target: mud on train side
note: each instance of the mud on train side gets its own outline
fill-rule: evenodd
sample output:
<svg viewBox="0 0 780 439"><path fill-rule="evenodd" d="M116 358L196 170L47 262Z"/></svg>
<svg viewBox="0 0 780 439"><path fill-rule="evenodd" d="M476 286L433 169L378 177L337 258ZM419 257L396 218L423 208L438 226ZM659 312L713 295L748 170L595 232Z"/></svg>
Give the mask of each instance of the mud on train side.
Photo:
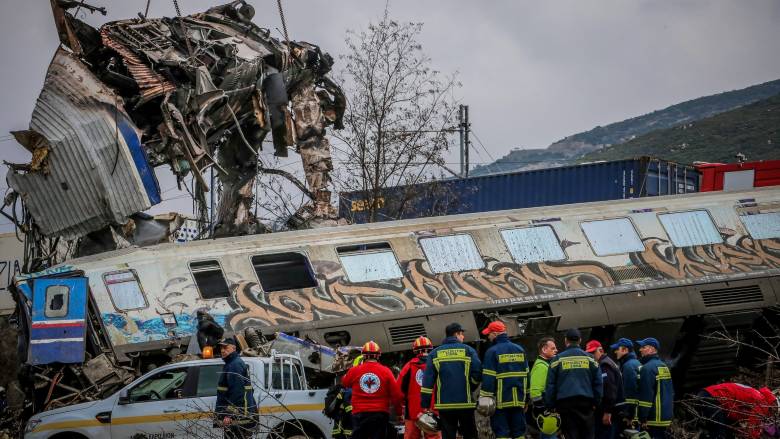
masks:
<svg viewBox="0 0 780 439"><path fill-rule="evenodd" d="M266 334L282 331L333 346L358 345L372 338L400 358L418 335L440 339L445 325L456 320L466 328L468 340L479 344L479 328L497 317L508 323L510 334L532 350L538 337L576 327L590 331L588 335L606 342L622 337L658 337L678 376L687 373L686 385L694 386L734 371L740 361L750 361L727 344L701 335L718 330L755 329L774 336L780 292L780 188L765 188L742 192L721 192L591 203L429 218L132 248L73 260L49 270L17 278L15 284L22 335L20 349L30 381L44 395L55 378L64 383L63 376L97 387L133 377L152 364L160 365L181 351L195 330L197 310L206 310L230 332L256 327Z"/></svg>

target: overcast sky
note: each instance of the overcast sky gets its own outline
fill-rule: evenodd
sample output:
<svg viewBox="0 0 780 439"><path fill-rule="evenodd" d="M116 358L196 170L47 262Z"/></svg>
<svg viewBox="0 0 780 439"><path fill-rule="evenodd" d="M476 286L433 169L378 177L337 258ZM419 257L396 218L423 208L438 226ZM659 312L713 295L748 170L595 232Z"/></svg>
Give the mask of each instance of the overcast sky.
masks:
<svg viewBox="0 0 780 439"><path fill-rule="evenodd" d="M543 147L570 134L632 117L692 98L743 87L780 78L780 0L657 0L519 1L392 0L391 15L400 20L426 23L420 41L436 68L444 72L458 72L463 86L457 96L469 106L473 129L495 159L515 147ZM6 136L9 130L26 129L49 62L58 42L47 0L1 0L0 13L2 60L0 95L0 146L3 160L27 160L22 148ZM344 51L345 30L363 28L381 15L385 2L364 0L284 0L290 38L315 43L336 57ZM134 16L146 6L146 0L92 0L94 4L108 7L109 15L86 15L83 19L93 25ZM281 28L275 0L250 0L257 11L254 20L260 27ZM150 17L175 15L172 1L151 0ZM203 10L217 1L179 0L184 15ZM180 198L157 207L155 211L185 210L189 204ZM472 153L472 163L491 161L482 151Z"/></svg>

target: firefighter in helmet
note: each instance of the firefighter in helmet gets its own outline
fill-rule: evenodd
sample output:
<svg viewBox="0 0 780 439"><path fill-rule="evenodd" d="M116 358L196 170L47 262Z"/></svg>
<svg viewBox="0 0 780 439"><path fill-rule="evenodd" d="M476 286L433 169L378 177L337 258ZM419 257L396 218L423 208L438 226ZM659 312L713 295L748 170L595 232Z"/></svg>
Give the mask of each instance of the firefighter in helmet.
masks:
<svg viewBox="0 0 780 439"><path fill-rule="evenodd" d="M421 403L421 388L423 375L426 367L426 363L428 355L433 348L431 340L426 337L421 336L414 341L412 347L415 357L406 363L403 367L398 377L398 382L400 390L404 398L404 410L405 428L404 439L419 439L424 435L426 439L440 438L440 433L424 433L420 429L415 423L422 412Z"/></svg>
<svg viewBox="0 0 780 439"><path fill-rule="evenodd" d="M363 362L356 366L352 367L342 379L342 385L352 391L352 416L353 424L352 439L386 439L390 418L391 406L397 414L401 414L402 397L394 376L389 368L378 362L381 352L379 345L372 340L364 344L362 351Z"/></svg>

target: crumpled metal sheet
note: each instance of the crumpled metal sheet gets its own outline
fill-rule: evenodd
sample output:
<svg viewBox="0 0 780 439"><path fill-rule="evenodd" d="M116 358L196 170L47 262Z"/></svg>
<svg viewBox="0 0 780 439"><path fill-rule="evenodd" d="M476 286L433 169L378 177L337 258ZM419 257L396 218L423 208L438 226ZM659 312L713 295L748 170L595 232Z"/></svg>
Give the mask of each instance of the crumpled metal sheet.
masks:
<svg viewBox="0 0 780 439"><path fill-rule="evenodd" d="M96 78L80 60L66 50L59 48L49 67L44 85L33 112L30 128L44 137L50 147L47 158L50 175L41 172L9 173L8 180L10 185L22 198L42 232L46 235L74 239L112 224L123 224L132 213L145 210L160 201L159 190L153 171L146 162L140 143L140 133L122 108L122 100Z"/></svg>

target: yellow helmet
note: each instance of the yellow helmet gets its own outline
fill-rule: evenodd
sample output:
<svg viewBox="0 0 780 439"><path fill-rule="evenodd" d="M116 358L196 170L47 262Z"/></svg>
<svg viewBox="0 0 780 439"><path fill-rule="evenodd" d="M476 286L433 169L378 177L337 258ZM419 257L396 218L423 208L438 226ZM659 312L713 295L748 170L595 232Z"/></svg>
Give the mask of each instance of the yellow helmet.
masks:
<svg viewBox="0 0 780 439"><path fill-rule="evenodd" d="M546 412L544 414L538 415L536 419L539 430L543 433L548 435L555 434L560 428L561 424L561 420L559 414Z"/></svg>

